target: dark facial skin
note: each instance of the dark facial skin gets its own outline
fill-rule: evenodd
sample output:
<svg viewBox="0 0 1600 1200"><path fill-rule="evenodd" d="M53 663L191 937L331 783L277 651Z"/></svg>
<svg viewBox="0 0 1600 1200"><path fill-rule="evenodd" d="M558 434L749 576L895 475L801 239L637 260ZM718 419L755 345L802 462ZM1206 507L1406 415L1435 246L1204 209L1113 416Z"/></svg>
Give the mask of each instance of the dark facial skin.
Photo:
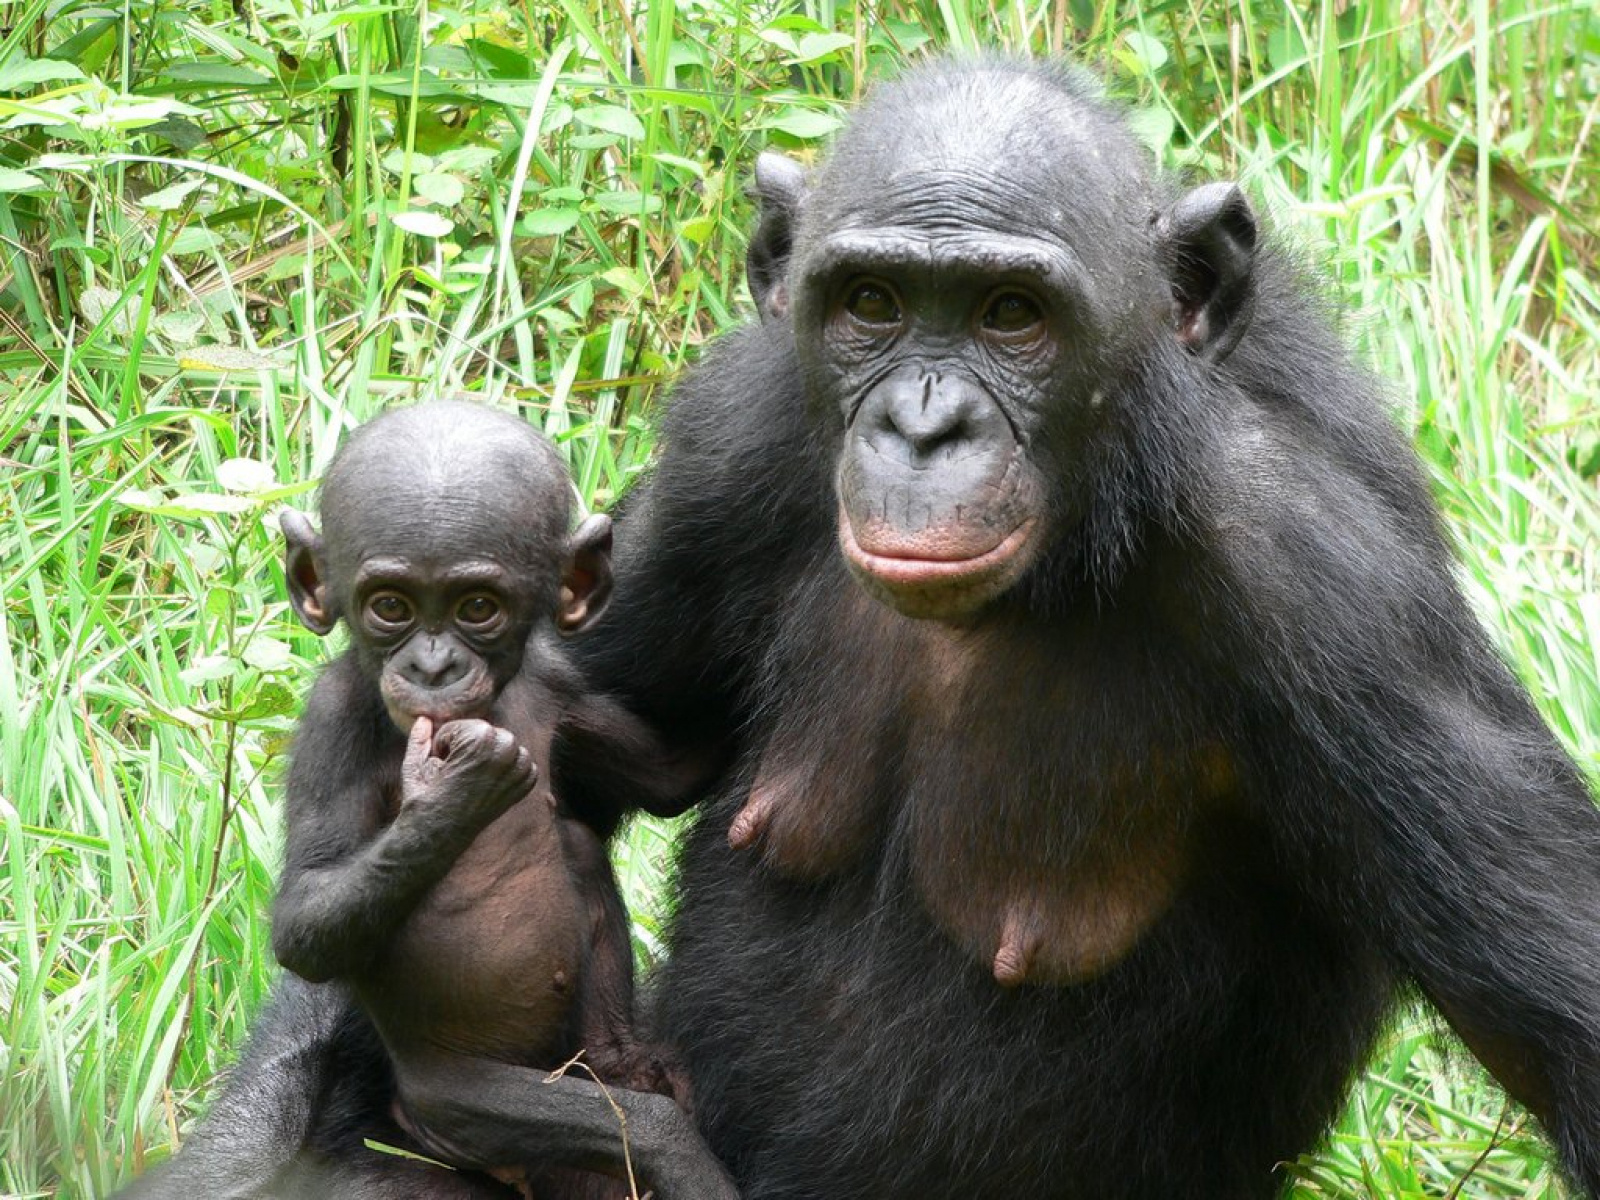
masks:
<svg viewBox="0 0 1600 1200"><path fill-rule="evenodd" d="M1180 339L1199 352L1214 353L1232 312L1219 313L1222 282L1249 272L1255 224L1238 190L1225 186L1195 192L1152 248L1181 262L1204 262L1208 280L1180 295L1155 262L1117 256L1131 225L1149 224L1155 213L1130 187L1140 156L1128 140L1077 127L1067 115L1042 117L1065 150L1041 160L1035 139L993 140L989 135L1019 112L1045 110L1048 89L1022 79L1004 95L946 107L935 121L896 131L894 154L861 153L880 133L870 112L804 206L787 279L798 346L811 394L836 412L844 433L836 470L840 548L860 583L906 615L962 621L1010 591L1088 499L1084 481L1052 451L1090 444L1106 434L1105 398L1122 383L1129 330L1172 319ZM795 205L804 185L770 155L763 164L767 188Z"/></svg>

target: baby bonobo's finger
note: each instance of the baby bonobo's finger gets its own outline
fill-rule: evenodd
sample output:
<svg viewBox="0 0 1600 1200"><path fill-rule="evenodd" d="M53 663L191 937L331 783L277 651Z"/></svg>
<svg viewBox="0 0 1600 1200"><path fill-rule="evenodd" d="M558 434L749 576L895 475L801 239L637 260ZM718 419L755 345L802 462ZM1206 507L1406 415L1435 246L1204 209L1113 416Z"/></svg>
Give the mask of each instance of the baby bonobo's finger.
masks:
<svg viewBox="0 0 1600 1200"><path fill-rule="evenodd" d="M493 727L489 753L494 761L509 767L515 764L520 748L514 734L503 727Z"/></svg>
<svg viewBox="0 0 1600 1200"><path fill-rule="evenodd" d="M403 761L403 771L414 772L428 759L433 745L433 723L429 718L420 716L415 718L408 734L407 743Z"/></svg>

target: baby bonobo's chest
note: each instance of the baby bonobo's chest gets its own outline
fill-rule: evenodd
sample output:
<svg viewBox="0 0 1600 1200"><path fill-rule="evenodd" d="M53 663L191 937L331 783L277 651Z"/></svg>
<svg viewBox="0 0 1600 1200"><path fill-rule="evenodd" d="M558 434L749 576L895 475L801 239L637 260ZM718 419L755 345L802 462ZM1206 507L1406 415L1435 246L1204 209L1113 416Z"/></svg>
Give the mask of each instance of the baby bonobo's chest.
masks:
<svg viewBox="0 0 1600 1200"><path fill-rule="evenodd" d="M916 899L939 927L1005 986L1084 981L1118 963L1175 903L1195 869L1197 840L1207 816L1226 807L1237 787L1234 764L1214 719L1164 648L1128 634L1124 623L1103 618L1059 625L958 630L902 622L852 605L837 626L840 635L864 641L853 666L878 678L863 681L842 672L791 673L801 683L782 698L759 760L748 800L732 822L730 842L760 855L763 868L785 877L816 880L864 870L906 872ZM867 632L886 618L893 625L886 636Z"/></svg>
<svg viewBox="0 0 1600 1200"><path fill-rule="evenodd" d="M533 1065L552 1065L552 1057L571 1052L571 1018L586 962L590 921L571 860L572 840L594 835L559 813L548 785L551 733L557 714L533 703L498 704L490 720L508 729L532 752L540 770L538 786L481 830L448 871L415 905L368 979L357 982L362 998L390 1042L422 1041L443 1049Z"/></svg>

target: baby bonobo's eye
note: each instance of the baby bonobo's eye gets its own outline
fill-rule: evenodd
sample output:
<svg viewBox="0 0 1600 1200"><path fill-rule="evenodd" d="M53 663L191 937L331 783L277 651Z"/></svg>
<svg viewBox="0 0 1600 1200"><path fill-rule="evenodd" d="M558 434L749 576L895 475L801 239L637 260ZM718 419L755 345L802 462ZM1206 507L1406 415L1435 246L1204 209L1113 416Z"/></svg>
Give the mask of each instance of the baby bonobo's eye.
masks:
<svg viewBox="0 0 1600 1200"><path fill-rule="evenodd" d="M457 619L466 626L482 627L491 623L500 615L500 605L493 597L483 594L475 594L463 600L457 609Z"/></svg>
<svg viewBox="0 0 1600 1200"><path fill-rule="evenodd" d="M408 601L398 593L390 591L380 591L372 595L367 602L367 611L372 622L381 627L399 627L409 624L412 619L412 608Z"/></svg>

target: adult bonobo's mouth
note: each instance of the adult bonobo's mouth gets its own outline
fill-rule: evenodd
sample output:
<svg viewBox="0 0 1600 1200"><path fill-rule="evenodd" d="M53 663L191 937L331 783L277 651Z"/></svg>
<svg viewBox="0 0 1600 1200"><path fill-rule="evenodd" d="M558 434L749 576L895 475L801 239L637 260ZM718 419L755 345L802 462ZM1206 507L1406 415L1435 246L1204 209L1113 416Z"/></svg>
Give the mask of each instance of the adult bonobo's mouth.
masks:
<svg viewBox="0 0 1600 1200"><path fill-rule="evenodd" d="M992 388L964 369L930 370L919 361L866 383L860 402L849 412L836 475L841 549L856 577L869 592L906 616L946 620L967 619L1011 588L1036 558L1046 527L1039 474L1012 419ZM856 306L872 317L894 303L877 294L888 286L869 282L855 288Z"/></svg>
<svg viewBox="0 0 1600 1200"><path fill-rule="evenodd" d="M873 550L863 545L846 510L841 505L838 537L847 562L863 586L904 615L918 618L955 619L970 615L1010 589L1036 557L1038 520L1029 516L986 548L954 558L947 551L968 539L935 537L926 551L917 539L900 539L864 534Z"/></svg>

